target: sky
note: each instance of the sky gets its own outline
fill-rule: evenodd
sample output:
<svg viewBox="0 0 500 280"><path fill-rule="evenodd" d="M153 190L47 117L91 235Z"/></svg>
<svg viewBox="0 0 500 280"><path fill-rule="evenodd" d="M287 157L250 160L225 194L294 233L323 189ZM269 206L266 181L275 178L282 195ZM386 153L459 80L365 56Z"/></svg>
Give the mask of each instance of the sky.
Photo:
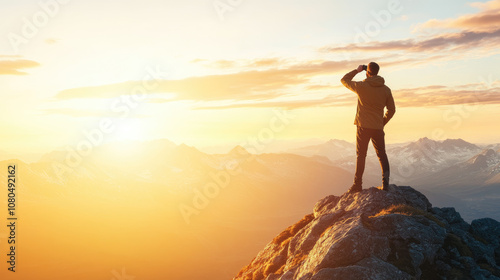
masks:
<svg viewBox="0 0 500 280"><path fill-rule="evenodd" d="M340 84L342 76L360 65L376 60L381 66L380 74L392 90L397 109L394 117L385 129L387 143L400 143L426 137L435 139L458 138L477 143L499 143L500 137L497 120L500 98L500 47L500 0L478 2L449 0L438 1L390 0L377 1L287 0L199 0L85 1L71 0L9 1L1 0L0 19L0 79L2 102L0 113L0 150L11 154L42 153L57 149L80 149L90 142L93 146L116 141L165 139L198 147L227 146L254 141L264 146L273 142L339 139L354 142L355 128L356 96ZM354 80L365 79L364 73L359 73Z"/></svg>

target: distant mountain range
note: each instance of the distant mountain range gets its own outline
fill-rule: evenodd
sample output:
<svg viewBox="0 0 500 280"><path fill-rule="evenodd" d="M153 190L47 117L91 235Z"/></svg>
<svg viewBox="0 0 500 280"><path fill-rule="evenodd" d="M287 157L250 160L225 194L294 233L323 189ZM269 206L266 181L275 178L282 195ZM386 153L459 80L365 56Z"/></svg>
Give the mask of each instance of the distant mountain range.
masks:
<svg viewBox="0 0 500 280"><path fill-rule="evenodd" d="M21 252L26 263L36 263L54 272L49 275L37 275L38 279L62 279L68 271L75 271L98 246L103 258L112 261L117 254L130 254L130 262L118 264L130 270L140 271L146 248L152 267L157 267L165 279L228 279L273 235L307 211L311 203L328 194L341 194L350 186L351 174L323 158L312 158L291 154L269 154L253 155L241 147L236 147L227 154L207 154L185 144L177 145L167 140L148 142L117 143L95 147L90 151L55 151L45 155L37 162L28 164L17 160L3 161L2 166L15 162L19 171L19 194L22 199L22 210L25 251ZM49 251L54 255L63 255L70 249L74 255L66 257L55 266L43 253ZM137 274L137 278L154 279L154 270ZM6 182L6 173L0 173L2 182ZM55 246L54 239L59 244L71 244L66 246Z"/></svg>
<svg viewBox="0 0 500 280"><path fill-rule="evenodd" d="M392 166L391 175L395 182L413 180L426 176L467 160L481 152L483 148L460 139L449 139L442 141L436 141L426 138L422 138L417 141L403 144L387 145L387 152ZM355 144L340 140L330 140L323 144L311 146L291 150L288 152L308 156L324 156L337 165L346 169L352 172L355 164ZM367 160L369 167L367 171L370 175L374 175L372 169L375 169L376 177L380 177L379 162L370 143L368 159Z"/></svg>
<svg viewBox="0 0 500 280"><path fill-rule="evenodd" d="M161 274L170 279L228 279L263 246L267 240L281 231L285 227L308 212L311 204L327 195L341 195L350 187L353 177L355 158L355 144L340 140L331 140L321 144L310 145L280 153L251 154L241 146L237 146L227 153L209 154L184 144L177 145L167 139L147 142L116 143L99 146L87 152L55 151L42 156L40 160L30 164L18 161L21 191L23 200L23 226L27 232L37 232L37 235L23 237L22 241L41 252L62 253L66 248L51 247L52 243L39 243L39 236L51 236L54 230L58 230L57 238L64 244L72 243L71 237L79 234L79 228L64 225L84 224L89 227L98 228L105 227L104 236L89 236L87 242L101 243L106 240L115 246L129 246L116 238L124 230L131 232L130 238L144 238L133 225L142 223L145 216L149 223L146 245L151 247L158 261L168 259L168 271ZM439 141L423 138L413 142L387 146L392 172L392 183L403 185L410 184L424 193L435 206L454 206L466 220L488 217L500 220L500 145L477 145L458 139ZM373 148L369 150L364 188L380 184L380 167ZM173 259L168 251L161 251L158 242L176 249L180 252ZM26 261L51 266L40 258ZM181 263L202 268L195 272ZM82 248L82 255L91 254L91 248ZM77 269L69 264L62 271ZM24 256L36 257L36 253L28 252ZM131 260L127 267L133 268L137 265ZM2 181L6 181L5 174L0 174ZM164 268L165 263L158 263L158 267ZM50 223L51 227L39 227ZM5 165L13 161L1 162ZM106 251L106 243L101 250Z"/></svg>
<svg viewBox="0 0 500 280"><path fill-rule="evenodd" d="M437 141L426 138L422 138L414 142L386 146L391 166L391 182L397 184L410 184L425 192L433 203L443 206L454 206L458 203L458 208L467 220L488 216L492 216L496 219L500 219L500 144L480 145L473 144L460 139L447 139L443 141ZM321 144L290 150L289 152L311 157L324 156L336 165L354 173L355 165L355 144L340 140L331 140ZM366 187L380 184L380 169L378 160L370 143L369 151L364 179Z"/></svg>
<svg viewBox="0 0 500 280"><path fill-rule="evenodd" d="M262 197L285 195L300 198L305 195L316 198L327 193L340 194L349 187L355 167L355 144L346 141L333 139L323 143L289 150L284 153L274 153L251 155L239 145L226 154L208 154L185 144L177 145L166 139L147 142L136 142L108 144L94 148L89 155L76 160L74 151L55 151L42 156L38 162L28 165L34 175L38 174L46 181L55 182L59 185L66 185L69 181L94 178L95 181L118 185L127 185L131 182L164 186L171 194L184 195L212 180L209 174L225 171L226 166L236 165L243 168L242 176L238 176L237 183L252 187L256 191L266 188L266 193ZM464 205L458 208L467 220L487 215L500 219L500 207L489 207L500 199L500 144L482 145L473 144L460 139L447 139L443 141L437 141L425 138L412 142L388 145L387 149L391 166L391 183L400 184L410 184L426 193L431 201L441 206ZM378 160L370 143L364 180L364 187L380 185L380 168ZM54 162L64 166L67 161L77 164L76 172L70 172L61 177L55 173ZM321 190L304 193L304 181L312 178L323 181ZM295 209L306 209L306 204L299 203ZM331 184L338 181L346 184Z"/></svg>

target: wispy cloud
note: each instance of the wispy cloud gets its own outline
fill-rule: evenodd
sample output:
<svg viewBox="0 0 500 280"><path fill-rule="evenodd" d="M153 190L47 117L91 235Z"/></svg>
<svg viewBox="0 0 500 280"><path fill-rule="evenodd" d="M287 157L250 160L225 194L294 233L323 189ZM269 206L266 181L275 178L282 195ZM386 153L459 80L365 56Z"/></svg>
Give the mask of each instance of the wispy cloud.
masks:
<svg viewBox="0 0 500 280"><path fill-rule="evenodd" d="M319 90L336 89L338 88L342 88L345 87L341 84L311 84L313 85L308 85L306 88L306 90L310 91Z"/></svg>
<svg viewBox="0 0 500 280"><path fill-rule="evenodd" d="M397 107L433 107L453 105L500 104L500 87L486 88L480 84L469 84L456 87L449 87L441 85L435 85L416 88L400 89L393 89L393 94ZM207 105L195 107L195 109L227 109L257 107L280 107L288 109L294 109L314 107L327 107L350 106L355 106L357 98L355 94L351 93L345 94L332 94L321 99L289 100L258 102L236 102L231 104L217 105Z"/></svg>
<svg viewBox="0 0 500 280"><path fill-rule="evenodd" d="M253 70L221 75L213 75L187 78L178 80L158 80L159 86L145 102L152 103L163 103L177 101L196 101L192 109L220 109L262 107L282 107L290 109L317 107L354 106L356 101L355 95L350 93L338 94L341 84L313 84L310 79L316 76L344 72L349 68L364 62L330 61L297 64L281 69L270 69L259 71ZM393 89L393 94L399 107L413 107L484 103L485 104L500 104L500 88L485 89L479 84L469 84L459 87L448 87L444 85L435 85L418 88L406 89ZM141 83L136 81L91 87L75 88L62 91L55 97L60 100L79 98L113 98L119 95L129 95L133 87ZM322 98L313 98L293 95L291 90L299 86L308 91L321 91L325 94L330 88L333 94ZM387 67L411 62L411 60L388 61L383 64ZM74 112L64 111L62 113L75 115L87 116L91 112ZM51 113L61 113L56 111Z"/></svg>
<svg viewBox="0 0 500 280"><path fill-rule="evenodd" d="M482 10L495 10L500 9L500 1L498 0L493 0L484 3L482 2L474 2L470 4L471 6L476 7Z"/></svg>
<svg viewBox="0 0 500 280"><path fill-rule="evenodd" d="M194 109L200 110L213 109L223 109L246 108L265 108L272 107L270 108L281 107L287 109L294 109L314 107L329 107L350 106L354 106L356 103L356 99L354 94L335 94L319 99L293 100L272 101L260 102L252 102L242 103L242 102L230 104L220 105L211 105L194 107Z"/></svg>
<svg viewBox="0 0 500 280"><path fill-rule="evenodd" d="M51 45L56 44L59 40L60 39L52 38L48 38L44 40L45 43Z"/></svg>
<svg viewBox="0 0 500 280"><path fill-rule="evenodd" d="M470 5L481 10L478 13L463 15L456 18L445 19L443 20L433 19L417 26L414 30L419 31L429 29L455 28L472 31L492 31L498 29L500 22L500 0L495 0L484 3L477 2Z"/></svg>
<svg viewBox="0 0 500 280"><path fill-rule="evenodd" d="M416 53L442 51L454 51L474 48L479 46L482 47L496 47L500 42L500 29L497 30L480 32L472 31L464 31L457 33L450 33L439 35L424 39L409 39L379 42L371 42L368 44L352 44L341 46L337 46L325 47L320 50L331 52L348 51L378 52L397 51L402 51Z"/></svg>
<svg viewBox="0 0 500 280"><path fill-rule="evenodd" d="M194 77L177 80L165 80L155 81L160 85L150 94L165 93L176 93L174 100L214 101L219 100L267 100L281 96L285 93L277 93L293 86L307 84L312 77L342 72L343 72L367 61L328 61L304 63L293 65L283 68L277 68L262 70L243 71L235 73ZM112 98L121 95L131 95L133 87L142 83L138 81L131 81L121 83L99 86L76 88L64 90L57 94L56 98L61 100L79 98ZM392 62L386 64L400 63Z"/></svg>
<svg viewBox="0 0 500 280"><path fill-rule="evenodd" d="M83 109L61 108L53 108L41 110L41 113L47 115L61 115L79 118L123 118L120 113L116 113L108 110L87 110ZM143 118L149 116L142 114L135 114L130 116L134 118Z"/></svg>
<svg viewBox="0 0 500 280"><path fill-rule="evenodd" d="M432 106L455 105L461 104L464 105L489 104L500 104L500 87L488 88L480 87L472 88L466 84L465 86L452 88L443 86L424 87L420 88L404 89L397 90L394 95L397 105L401 107L425 107Z"/></svg>
<svg viewBox="0 0 500 280"><path fill-rule="evenodd" d="M23 69L36 67L40 65L39 63L31 60L21 59L15 59L13 60L0 60L0 75L27 75L27 73L21 70L23 70ZM0 59L5 58L16 58L19 56L0 56Z"/></svg>
<svg viewBox="0 0 500 280"><path fill-rule="evenodd" d="M429 34L429 32L422 32L431 29L435 31L433 35L426 35L405 39L386 41L374 41L364 44L333 45L320 48L320 51L333 52L378 52L399 51L405 53L425 54L438 51L453 54L459 51L473 50L479 48L497 48L500 41L500 0L495 0L485 3L472 3L471 5L481 10L476 13L464 15L455 18L451 18L442 20L438 19L432 19L420 24L417 24L413 31L417 33Z"/></svg>
<svg viewBox="0 0 500 280"><path fill-rule="evenodd" d="M245 60L217 60L213 61L205 59L197 59L190 61L193 63L197 63L202 65L206 67L220 69L259 69L273 67L285 67L290 65L290 61L285 61L287 60L280 58L272 57L270 58L264 58Z"/></svg>

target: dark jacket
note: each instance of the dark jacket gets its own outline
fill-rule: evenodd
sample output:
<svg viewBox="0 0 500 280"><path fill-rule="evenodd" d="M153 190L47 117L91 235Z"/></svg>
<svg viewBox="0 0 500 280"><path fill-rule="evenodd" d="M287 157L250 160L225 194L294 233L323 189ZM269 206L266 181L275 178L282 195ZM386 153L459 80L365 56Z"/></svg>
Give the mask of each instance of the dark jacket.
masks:
<svg viewBox="0 0 500 280"><path fill-rule="evenodd" d="M357 73L357 70L353 70L345 75L341 80L343 85L357 94L358 96L357 112L354 124L364 128L379 129L383 129L385 124L392 118L395 113L395 103L390 88L385 85L384 77L378 76L369 77L362 81L357 82L352 80ZM387 107L387 111L384 117L384 108Z"/></svg>

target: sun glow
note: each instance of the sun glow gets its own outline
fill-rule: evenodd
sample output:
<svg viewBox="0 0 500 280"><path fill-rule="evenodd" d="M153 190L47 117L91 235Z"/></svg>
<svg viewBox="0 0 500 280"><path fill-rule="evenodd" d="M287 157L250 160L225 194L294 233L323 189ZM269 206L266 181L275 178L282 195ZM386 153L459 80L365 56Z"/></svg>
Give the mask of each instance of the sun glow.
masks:
<svg viewBox="0 0 500 280"><path fill-rule="evenodd" d="M147 138L147 136L144 128L139 119L124 119L117 122L114 131L110 134L109 141L124 141L143 140Z"/></svg>

